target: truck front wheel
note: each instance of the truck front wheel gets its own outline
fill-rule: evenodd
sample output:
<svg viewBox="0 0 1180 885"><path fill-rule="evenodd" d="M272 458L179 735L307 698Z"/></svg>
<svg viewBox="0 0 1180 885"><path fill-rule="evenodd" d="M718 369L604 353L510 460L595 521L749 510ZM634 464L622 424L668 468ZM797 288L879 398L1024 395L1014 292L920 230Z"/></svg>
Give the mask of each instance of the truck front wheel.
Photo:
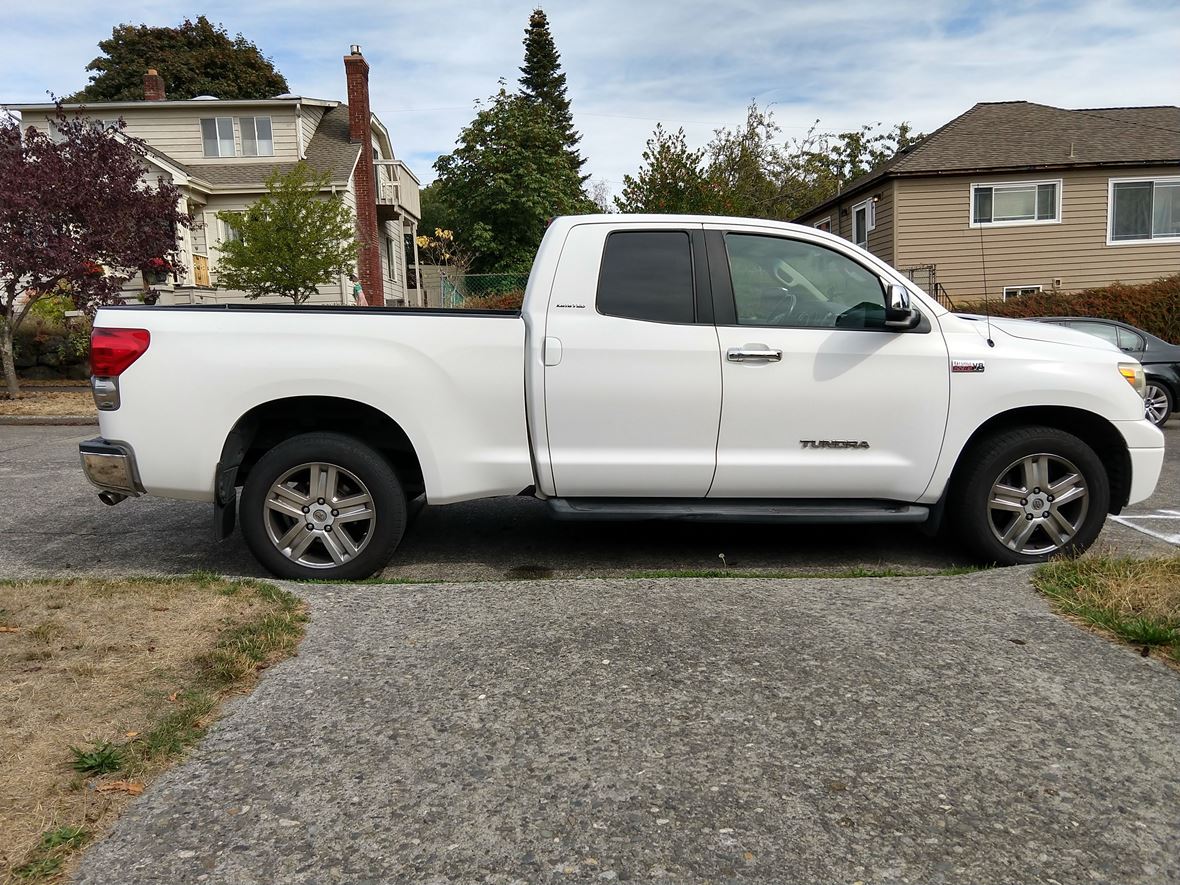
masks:
<svg viewBox="0 0 1180 885"><path fill-rule="evenodd" d="M372 449L350 437L332 433L310 433L288 439L267 452L249 472L240 501L239 516L245 541L258 561L276 577L293 578L358 579L372 575L387 563L402 538L406 521L406 500L401 484L388 462Z"/></svg>
<svg viewBox="0 0 1180 885"><path fill-rule="evenodd" d="M1098 455L1081 439L1062 430L1046 427L1028 427L999 432L979 442L964 454L965 461L950 503L962 541L986 562L1009 565L1042 562L1057 554L1080 554L1092 545L1104 523L1110 500L1109 479Z"/></svg>

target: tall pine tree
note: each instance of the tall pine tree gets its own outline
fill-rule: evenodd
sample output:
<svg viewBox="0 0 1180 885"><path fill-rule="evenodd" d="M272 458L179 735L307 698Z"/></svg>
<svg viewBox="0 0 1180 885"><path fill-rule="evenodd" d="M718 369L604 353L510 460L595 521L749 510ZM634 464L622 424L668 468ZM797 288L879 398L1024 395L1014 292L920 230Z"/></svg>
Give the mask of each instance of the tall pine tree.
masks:
<svg viewBox="0 0 1180 885"><path fill-rule="evenodd" d="M554 125L562 134L564 149L583 183L589 176L580 175L585 161L577 149L581 137L574 129L570 104L566 90L566 78L561 69L560 56L556 49L546 15L542 9L534 8L524 37L525 59L520 78L521 92L525 100L545 107L551 115Z"/></svg>

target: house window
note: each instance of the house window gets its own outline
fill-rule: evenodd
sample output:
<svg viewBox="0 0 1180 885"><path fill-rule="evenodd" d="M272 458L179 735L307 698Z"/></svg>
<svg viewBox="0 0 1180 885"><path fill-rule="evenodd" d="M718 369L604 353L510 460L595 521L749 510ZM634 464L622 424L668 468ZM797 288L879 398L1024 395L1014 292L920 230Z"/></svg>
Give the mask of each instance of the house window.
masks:
<svg viewBox="0 0 1180 885"><path fill-rule="evenodd" d="M831 222L831 217L829 216L814 224L814 227L819 230L827 232L831 232L832 227Z"/></svg>
<svg viewBox="0 0 1180 885"><path fill-rule="evenodd" d="M217 117L215 118L202 118L201 123L204 152L205 157L230 157L235 156L235 147L233 127L233 119L229 117Z"/></svg>
<svg viewBox="0 0 1180 885"><path fill-rule="evenodd" d="M237 227L223 219L219 219L219 223L221 232L221 242L232 241L242 241L242 236L240 231Z"/></svg>
<svg viewBox="0 0 1180 885"><path fill-rule="evenodd" d="M875 202L870 199L852 207L853 231L853 241L858 247L868 249L868 233L875 228Z"/></svg>
<svg viewBox="0 0 1180 885"><path fill-rule="evenodd" d="M1042 285L1027 285L1005 286L1003 289L1003 300L1005 301L1012 298L1039 293L1042 291Z"/></svg>
<svg viewBox="0 0 1180 885"><path fill-rule="evenodd" d="M242 156L274 156L271 121L271 117L240 117L239 122L242 141Z"/></svg>
<svg viewBox="0 0 1180 885"><path fill-rule="evenodd" d="M391 237L386 237L386 250L388 266L388 273L389 279L395 282L397 281L397 247L395 239Z"/></svg>
<svg viewBox="0 0 1180 885"><path fill-rule="evenodd" d="M989 225L1051 223L1060 221L1060 206L1061 184L1060 180L1044 182L1028 182L997 184L972 184L972 226Z"/></svg>
<svg viewBox="0 0 1180 885"><path fill-rule="evenodd" d="M1111 180L1110 186L1109 217L1109 243L1140 242L1180 237L1180 176L1155 179L1131 180Z"/></svg>

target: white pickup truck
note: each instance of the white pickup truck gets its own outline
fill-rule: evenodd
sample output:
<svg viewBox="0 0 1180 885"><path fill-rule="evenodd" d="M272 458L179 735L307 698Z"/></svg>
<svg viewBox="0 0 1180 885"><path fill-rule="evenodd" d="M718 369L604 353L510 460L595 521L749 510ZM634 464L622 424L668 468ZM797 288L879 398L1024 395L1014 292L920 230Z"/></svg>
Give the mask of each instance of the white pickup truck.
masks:
<svg viewBox="0 0 1180 885"><path fill-rule="evenodd" d="M534 495L565 519L680 519L841 523L908 522L950 526L984 562L1025 563L1089 547L1109 514L1151 495L1164 459L1163 434L1144 417L1142 367L1098 338L1051 325L951 314L884 262L841 239L815 229L765 221L687 216L583 216L557 219L548 229L533 265L521 313L337 307L118 307L99 310L92 338L93 383L102 437L80 444L83 469L108 504L144 494L212 502L219 536L233 532L235 516L254 555L271 573L288 577L358 578L382 569L402 540L410 501L422 495L431 506L493 496Z"/></svg>

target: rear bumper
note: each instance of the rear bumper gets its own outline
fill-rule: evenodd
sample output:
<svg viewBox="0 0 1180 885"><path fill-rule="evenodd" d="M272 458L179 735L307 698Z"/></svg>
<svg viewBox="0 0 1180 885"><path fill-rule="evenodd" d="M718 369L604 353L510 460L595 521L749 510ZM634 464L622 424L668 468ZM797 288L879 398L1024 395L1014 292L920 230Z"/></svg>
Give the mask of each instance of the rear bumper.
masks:
<svg viewBox="0 0 1180 885"><path fill-rule="evenodd" d="M113 492L132 497L142 495L145 491L140 481L134 453L130 445L106 440L100 437L79 443L80 458L83 470L90 483L100 490Z"/></svg>

